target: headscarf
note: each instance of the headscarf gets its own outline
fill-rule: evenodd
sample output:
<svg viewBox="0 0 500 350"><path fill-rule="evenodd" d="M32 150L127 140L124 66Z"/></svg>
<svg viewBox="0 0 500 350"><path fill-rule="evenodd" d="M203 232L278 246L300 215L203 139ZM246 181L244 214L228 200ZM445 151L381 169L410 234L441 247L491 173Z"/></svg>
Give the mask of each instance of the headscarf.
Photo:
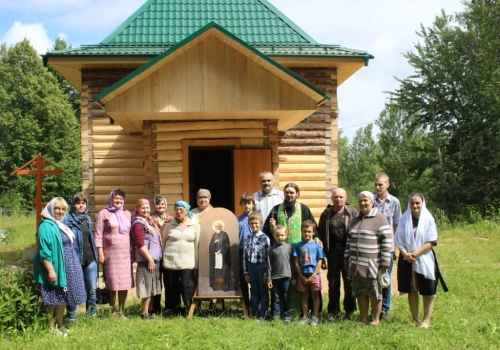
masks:
<svg viewBox="0 0 500 350"><path fill-rule="evenodd" d="M80 225L86 220L88 213L88 201L86 197L83 193L79 193L74 196L73 197L71 203L71 208L69 213L75 222ZM77 197L82 197L84 198L86 203L87 203L85 211L83 213L79 213L74 207L77 199Z"/></svg>
<svg viewBox="0 0 500 350"><path fill-rule="evenodd" d="M159 217L164 220L166 220L167 216L167 200L164 196L158 195L154 197L154 202L153 200L155 207L159 202L163 201L165 205L165 212L162 214L158 214L155 210L155 215Z"/></svg>
<svg viewBox="0 0 500 350"><path fill-rule="evenodd" d="M371 200L372 203L376 202L375 201L375 197L373 193L369 191L363 191L359 193L357 197L359 199L360 196L364 196Z"/></svg>
<svg viewBox="0 0 500 350"><path fill-rule="evenodd" d="M132 224L134 224L139 221L146 227L150 234L154 236L155 234L155 230L151 227L151 223L153 224L156 229L156 233L157 231L159 234L159 230L154 220L152 220L151 215L147 214L149 215L147 217L141 216L140 211L141 207L145 204L150 205L149 201L146 199L140 199L137 203L134 216L132 219Z"/></svg>
<svg viewBox="0 0 500 350"><path fill-rule="evenodd" d="M122 234L128 234L130 229L131 225L130 221L125 218L122 212L124 203L122 207L118 208L114 207L113 204L113 196L115 193L115 191L119 190L119 188L115 188L110 192L109 199L109 207L105 208L106 209L110 212L115 213L118 222L119 228L119 233ZM124 202L125 204L125 200L124 198Z"/></svg>
<svg viewBox="0 0 500 350"><path fill-rule="evenodd" d="M62 223L62 221L64 217L60 220L56 220L55 218L54 211L54 206L56 201L61 201L62 203L66 203L64 199L60 197L55 197L49 202L41 212L41 216L46 219L54 221L62 232L68 237L71 243L73 243L75 235L74 234L69 227Z"/></svg>
<svg viewBox="0 0 500 350"><path fill-rule="evenodd" d="M198 198L202 195L204 195L208 197L210 201L211 199L211 194L209 190L207 189L200 188L197 193L197 198Z"/></svg>
<svg viewBox="0 0 500 350"><path fill-rule="evenodd" d="M181 200L176 202L175 201L174 208L178 207L182 207L182 208L186 209L188 217L191 218L193 214L192 213L190 210L191 206L186 202Z"/></svg>
<svg viewBox="0 0 500 350"><path fill-rule="evenodd" d="M399 221L395 236L395 243L400 249L404 249L408 252L414 252L427 242L437 241L437 231L434 219L432 215L426 207L424 196L420 193L414 193L409 197L407 210L404 212ZM435 280L435 266L434 257L431 250L430 250L420 255L413 264L415 273L416 272L423 275L428 279ZM422 196L422 202L418 224L415 236L413 233L413 223L410 204L410 200L415 195Z"/></svg>

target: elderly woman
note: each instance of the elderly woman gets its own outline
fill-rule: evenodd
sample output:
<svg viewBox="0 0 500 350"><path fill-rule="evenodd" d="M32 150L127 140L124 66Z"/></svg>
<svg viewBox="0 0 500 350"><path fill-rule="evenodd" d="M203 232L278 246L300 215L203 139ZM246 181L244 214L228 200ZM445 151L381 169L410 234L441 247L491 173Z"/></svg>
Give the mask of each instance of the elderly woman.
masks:
<svg viewBox="0 0 500 350"><path fill-rule="evenodd" d="M132 217L132 223L131 234L133 242L135 246L135 261L137 262L136 279L136 289L138 297L141 298L141 319L151 319L154 317L149 314L149 304L152 296L161 295L160 261L162 253L160 232L158 227L150 215L150 202L146 199L140 199L137 204L134 217Z"/></svg>
<svg viewBox="0 0 500 350"><path fill-rule="evenodd" d="M128 290L134 287L132 272L131 245L130 241L131 213L124 208L125 198L125 194L120 188L114 188L109 195L109 206L100 211L97 217L95 238L99 262L103 264L107 289L110 291L110 305L112 309L112 315L126 318L124 311L125 302L128 294ZM115 303L117 293L118 295L118 309L117 311Z"/></svg>
<svg viewBox="0 0 500 350"><path fill-rule="evenodd" d="M50 332L65 336L69 334L69 329L63 326L63 318L66 305L78 305L84 303L87 297L83 277L82 269L73 246L75 235L67 226L62 223L67 211L67 202L62 198L58 197L52 199L43 210L41 214L43 218L38 228L38 244L36 253L33 260L34 278L41 286L42 301L49 316ZM54 329L54 319L58 329Z"/></svg>
<svg viewBox="0 0 500 350"><path fill-rule="evenodd" d="M156 223L161 232L166 224L170 222L173 218L173 216L169 215L167 212L167 201L165 197L160 195L156 195L158 196L155 196L153 202L154 202L155 210L153 214L151 216L152 218Z"/></svg>
<svg viewBox="0 0 500 350"><path fill-rule="evenodd" d="M414 325L423 328L430 328L430 318L433 310L439 274L436 261L432 249L437 243L437 231L434 219L426 207L424 197L421 193L414 193L409 198L408 208L399 220L399 224L395 236L395 244L400 250L400 256L404 259L399 259L397 275L398 279L398 291L404 293L408 293L408 299ZM421 324L419 322L419 292L423 297L424 318Z"/></svg>
<svg viewBox="0 0 500 350"><path fill-rule="evenodd" d="M392 239L392 232L389 224L385 216L375 208L373 208L374 200L374 195L368 191L363 191L358 196L358 200L359 212L355 218L351 220L348 230L348 234L344 256L352 281L353 294L357 299L360 311L360 322L364 324L368 324L368 311L370 301L371 307L372 325L378 325L382 304L382 287L378 281L379 273L385 273L390 264L390 259Z"/></svg>
<svg viewBox="0 0 500 350"><path fill-rule="evenodd" d="M190 205L184 201L177 201L174 206L175 217L171 222L167 224L162 233L163 251L163 258L162 262L164 270L163 275L166 299L165 302L165 308L168 313L183 313L180 304L180 299L181 295L185 309L189 310L194 293L194 287L198 272L198 250L200 234L200 226L197 221L191 218Z"/></svg>
<svg viewBox="0 0 500 350"><path fill-rule="evenodd" d="M84 278L85 288L87 294L86 307L86 313L91 316L96 316L96 299L97 277L97 249L95 245L92 220L88 215L88 201L84 194L78 193L72 199L70 212L65 217L63 221L71 230L75 237L73 243L73 247L80 263ZM67 304L67 319L71 321L76 321L76 305Z"/></svg>
<svg viewBox="0 0 500 350"><path fill-rule="evenodd" d="M197 203L198 207L192 210L193 218L200 222L201 218L211 209L213 209L212 205L210 205L211 195L210 191L202 188L198 190L197 195Z"/></svg>

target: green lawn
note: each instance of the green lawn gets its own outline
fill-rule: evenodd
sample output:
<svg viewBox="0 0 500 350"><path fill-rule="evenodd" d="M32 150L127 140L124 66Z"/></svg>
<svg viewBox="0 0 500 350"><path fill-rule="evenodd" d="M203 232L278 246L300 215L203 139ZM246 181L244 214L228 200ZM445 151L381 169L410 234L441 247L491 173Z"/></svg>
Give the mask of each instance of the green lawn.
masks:
<svg viewBox="0 0 500 350"><path fill-rule="evenodd" d="M440 230L439 244L436 250L442 272L451 291L445 294L439 286L435 310L432 320L432 327L426 330L413 327L406 297L394 296L390 317L378 327L363 326L354 321L334 323L322 322L318 327L304 326L296 322L288 325L278 321L260 322L242 319L236 309L237 305L229 303L230 312L209 316L196 316L190 321L183 318L159 318L152 321L144 321L138 317L138 300L132 299L128 304L129 320L110 318L107 306L101 306L99 317L93 319L80 315L78 322L71 327L71 335L67 338L52 336L47 332L37 333L32 332L10 339L0 338L0 349L159 349L163 348L188 349L362 349L370 348L389 349L500 349L500 255L498 251L500 247L499 226L489 222L473 225L466 225ZM11 245L0 244L0 259L18 258L21 247L34 243L34 226L15 222L13 218L0 218L0 228L10 230Z"/></svg>

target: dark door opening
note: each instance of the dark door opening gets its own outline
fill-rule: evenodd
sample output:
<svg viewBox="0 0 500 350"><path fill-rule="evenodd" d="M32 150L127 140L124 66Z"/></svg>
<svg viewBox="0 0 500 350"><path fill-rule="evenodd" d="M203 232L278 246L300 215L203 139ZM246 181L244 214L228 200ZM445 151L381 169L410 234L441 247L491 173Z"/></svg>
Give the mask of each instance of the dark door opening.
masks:
<svg viewBox="0 0 500 350"><path fill-rule="evenodd" d="M234 183L233 160L233 147L189 147L189 187L190 191L189 196L190 203L193 208L197 207L196 200L196 194L199 188L203 188L207 189L211 192L212 198L210 204L214 207L222 207L234 212Z"/></svg>

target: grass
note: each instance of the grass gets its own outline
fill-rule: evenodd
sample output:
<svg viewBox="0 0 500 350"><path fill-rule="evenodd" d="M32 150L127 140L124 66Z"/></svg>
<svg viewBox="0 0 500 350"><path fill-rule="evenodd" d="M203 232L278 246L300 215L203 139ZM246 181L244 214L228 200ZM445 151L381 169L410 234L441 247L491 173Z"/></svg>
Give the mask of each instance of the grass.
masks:
<svg viewBox="0 0 500 350"><path fill-rule="evenodd" d="M148 348L201 349L371 349L500 349L500 316L499 312L500 286L498 279L500 268L500 242L499 227L491 222L485 221L475 225L460 225L440 230L439 243L436 250L440 266L451 292L445 293L439 288L431 329L425 330L413 327L406 297L393 295L390 317L378 327L361 326L354 321L346 321L335 323L322 322L318 327L304 326L296 322L287 325L279 321L259 322L242 319L234 303L228 303L229 313L209 316L196 316L190 321L183 318L158 318L152 321L144 321L138 317L139 301L134 298L128 302L127 307L130 318L126 320L110 318L108 306L100 306L99 318L88 318L82 313L67 339L50 335L46 332L30 332L10 339L0 338L0 349L144 349ZM6 221L0 217L0 229L4 229L9 223L11 232L17 232L8 246L0 245L0 260L12 256L17 257L18 253L10 254L10 250L15 252L25 245L34 244L33 227L23 223L16 224L12 218ZM323 320L328 316L323 312ZM130 294L135 295L133 289Z"/></svg>

